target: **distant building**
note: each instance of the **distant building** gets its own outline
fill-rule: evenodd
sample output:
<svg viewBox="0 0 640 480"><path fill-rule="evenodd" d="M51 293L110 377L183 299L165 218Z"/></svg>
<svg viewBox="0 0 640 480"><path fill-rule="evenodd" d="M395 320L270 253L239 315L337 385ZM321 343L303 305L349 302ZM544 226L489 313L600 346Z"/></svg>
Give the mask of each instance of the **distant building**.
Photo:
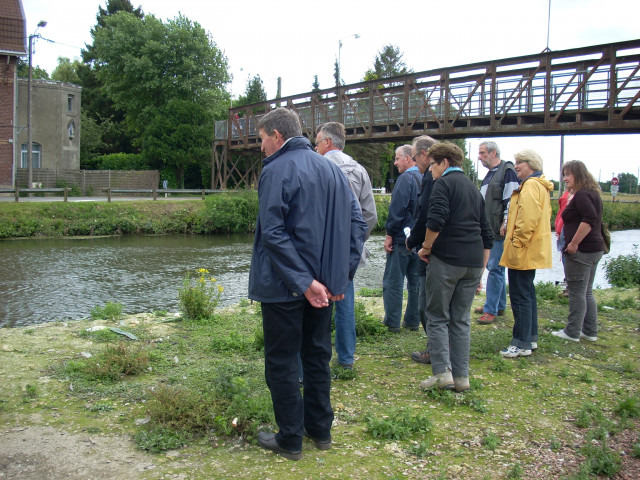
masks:
<svg viewBox="0 0 640 480"><path fill-rule="evenodd" d="M32 169L48 169L57 171L66 170L76 170L80 168L81 87L70 83L32 79L32 94L31 98L32 106L31 131L32 145ZM18 126L27 126L27 109L28 83L27 79L18 78ZM28 168L27 161L28 134L26 128L19 128L19 132L16 137L16 155L15 159L17 168Z"/></svg>
<svg viewBox="0 0 640 480"><path fill-rule="evenodd" d="M22 4L20 0L1 0L0 5L0 187L10 187L14 186L15 173L14 162L17 138L17 98L18 94L17 83L17 69L18 57L27 55L25 20Z"/></svg>

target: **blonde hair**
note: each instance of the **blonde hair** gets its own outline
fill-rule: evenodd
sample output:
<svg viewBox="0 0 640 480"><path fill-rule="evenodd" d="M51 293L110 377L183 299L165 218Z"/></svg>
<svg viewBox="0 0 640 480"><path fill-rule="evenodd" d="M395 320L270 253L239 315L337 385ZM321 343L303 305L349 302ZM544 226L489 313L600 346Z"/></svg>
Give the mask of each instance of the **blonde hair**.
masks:
<svg viewBox="0 0 640 480"><path fill-rule="evenodd" d="M514 157L517 163L528 163L530 167L533 171L542 171L543 167L543 161L539 154L535 151L531 149L524 149L514 155Z"/></svg>

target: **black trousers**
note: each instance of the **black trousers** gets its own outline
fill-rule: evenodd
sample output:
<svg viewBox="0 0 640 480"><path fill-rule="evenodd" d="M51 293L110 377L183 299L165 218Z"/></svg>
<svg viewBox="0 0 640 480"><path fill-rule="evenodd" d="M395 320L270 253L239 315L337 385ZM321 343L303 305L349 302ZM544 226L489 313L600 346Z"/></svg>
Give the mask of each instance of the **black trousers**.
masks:
<svg viewBox="0 0 640 480"><path fill-rule="evenodd" d="M303 427L314 438L323 440L331 438L330 431L334 416L330 401L330 362L332 351L330 326L332 306L320 309L313 308L306 299L301 301L277 303L262 303L262 308L265 354L265 374L266 382L271 394L275 417L279 430L275 438L281 447L291 450L300 450L302 445ZM300 376L298 359L301 360L304 373L303 386L304 394L300 392L299 380Z"/></svg>

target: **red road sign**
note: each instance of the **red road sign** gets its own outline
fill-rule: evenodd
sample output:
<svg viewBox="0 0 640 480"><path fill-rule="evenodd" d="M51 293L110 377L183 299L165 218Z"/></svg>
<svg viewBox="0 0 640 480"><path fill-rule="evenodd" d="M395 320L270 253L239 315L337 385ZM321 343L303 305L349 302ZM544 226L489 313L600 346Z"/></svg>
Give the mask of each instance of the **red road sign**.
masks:
<svg viewBox="0 0 640 480"><path fill-rule="evenodd" d="M613 177L611 181L611 185L619 185L619 181L618 177Z"/></svg>

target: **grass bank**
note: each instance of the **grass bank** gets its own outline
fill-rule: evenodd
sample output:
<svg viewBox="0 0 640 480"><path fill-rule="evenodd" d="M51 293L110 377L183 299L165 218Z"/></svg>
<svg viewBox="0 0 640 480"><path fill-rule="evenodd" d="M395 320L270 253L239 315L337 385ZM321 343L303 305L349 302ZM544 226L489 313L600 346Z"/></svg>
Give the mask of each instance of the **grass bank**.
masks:
<svg viewBox="0 0 640 480"><path fill-rule="evenodd" d="M0 238L81 236L138 234L209 234L253 232L258 210L257 194L254 190L210 195L204 200L174 200L118 202L48 202L0 203ZM640 203L616 203L604 203L604 218L613 230L640 228ZM390 195L376 195L378 218L377 231L384 231L390 199ZM552 201L554 216L557 211L557 201Z"/></svg>
<svg viewBox="0 0 640 480"><path fill-rule="evenodd" d="M315 479L484 479L529 478L588 479L593 472L619 478L638 478L640 449L640 373L639 354L640 298L637 289L598 290L601 329L598 342L565 342L550 333L564 325L568 306L555 287L548 285L539 289L540 340L538 349L530 358L502 359L497 352L509 343L513 321L510 311L491 326L472 325L471 391L463 394L419 390L419 382L430 375L430 368L410 361L410 352L425 348L423 332L388 333L382 326L382 300L375 291L361 292L356 301L359 336L355 375L341 376L332 383L332 401L335 411L334 448L321 452L305 439L302 461L291 462L256 447L255 432L273 427L271 404L264 381L259 306L246 302L218 313L213 322L199 323L185 322L164 311L121 317L116 308L106 319L44 324L32 327L0 330L0 429L3 433L0 467L22 478L37 478L40 472L55 472L59 478L86 478L106 469L111 478L191 478L195 479L260 478ZM82 468L60 458L59 451L82 452L74 458ZM40 436L32 446L27 440L34 431ZM473 307L481 305L485 298L478 296Z"/></svg>

